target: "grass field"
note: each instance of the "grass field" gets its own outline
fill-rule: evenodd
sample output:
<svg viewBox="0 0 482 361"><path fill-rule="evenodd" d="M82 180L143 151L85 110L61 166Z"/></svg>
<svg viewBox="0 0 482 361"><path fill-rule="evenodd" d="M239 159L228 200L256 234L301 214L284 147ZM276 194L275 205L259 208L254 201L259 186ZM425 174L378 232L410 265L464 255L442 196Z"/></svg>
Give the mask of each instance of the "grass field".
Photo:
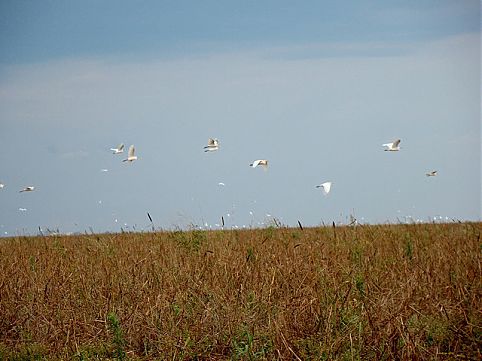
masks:
<svg viewBox="0 0 482 361"><path fill-rule="evenodd" d="M181 231L68 236L24 237L0 239L0 359L18 360L157 359L164 360L223 359L246 360L350 360L481 359L482 331L482 247L480 223L453 223L340 227L326 227L298 229L279 227L251 230L211 231Z"/></svg>

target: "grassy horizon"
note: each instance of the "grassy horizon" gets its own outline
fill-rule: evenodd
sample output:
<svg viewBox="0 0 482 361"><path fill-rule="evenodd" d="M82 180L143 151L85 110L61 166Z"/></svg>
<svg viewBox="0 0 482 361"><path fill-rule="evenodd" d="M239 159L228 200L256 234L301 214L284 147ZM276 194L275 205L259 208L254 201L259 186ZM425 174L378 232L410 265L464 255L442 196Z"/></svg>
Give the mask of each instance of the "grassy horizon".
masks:
<svg viewBox="0 0 482 361"><path fill-rule="evenodd" d="M481 358L482 318L481 223L453 223L449 224L373 225L303 228L271 227L262 229L202 231L198 230L145 233L96 234L1 238L0 245L0 359L127 359L191 360L196 359L270 360L275 359L310 360L364 360Z"/></svg>

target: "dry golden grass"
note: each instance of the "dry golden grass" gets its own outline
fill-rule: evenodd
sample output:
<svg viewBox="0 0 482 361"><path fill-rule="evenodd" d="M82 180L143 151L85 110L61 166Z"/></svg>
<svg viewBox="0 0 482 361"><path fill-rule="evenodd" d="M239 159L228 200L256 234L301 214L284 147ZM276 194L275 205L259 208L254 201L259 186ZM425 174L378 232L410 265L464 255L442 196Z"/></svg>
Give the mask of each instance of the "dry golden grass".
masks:
<svg viewBox="0 0 482 361"><path fill-rule="evenodd" d="M481 358L482 330L481 223L459 224L396 225L292 229L283 227L240 231L200 231L36 237L19 237L0 240L0 358L25 360L43 357L50 359L153 359L186 360L191 359L392 360Z"/></svg>

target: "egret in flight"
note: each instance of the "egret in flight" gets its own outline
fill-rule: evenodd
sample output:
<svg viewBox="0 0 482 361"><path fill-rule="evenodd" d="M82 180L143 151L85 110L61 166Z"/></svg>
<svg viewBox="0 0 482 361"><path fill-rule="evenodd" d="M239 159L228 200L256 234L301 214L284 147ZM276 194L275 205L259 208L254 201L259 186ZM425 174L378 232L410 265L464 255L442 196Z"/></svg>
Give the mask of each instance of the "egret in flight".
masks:
<svg viewBox="0 0 482 361"><path fill-rule="evenodd" d="M325 195L326 195L330 192L332 184L332 182L325 182L321 184L316 186L316 188L321 188L324 194Z"/></svg>
<svg viewBox="0 0 482 361"><path fill-rule="evenodd" d="M391 143L388 143L381 145L385 147L386 147L385 151L398 151L400 150L400 146L399 145L401 141L402 140L398 139Z"/></svg>
<svg viewBox="0 0 482 361"><path fill-rule="evenodd" d="M131 145L129 148L128 152L128 156L127 158L122 161L124 162L131 162L138 159L138 158L135 154L135 149L134 145Z"/></svg>
<svg viewBox="0 0 482 361"><path fill-rule="evenodd" d="M258 166L260 166L264 168L265 170L268 166L268 160L262 159L258 160L256 160L252 163L250 165L251 167L256 168Z"/></svg>
<svg viewBox="0 0 482 361"><path fill-rule="evenodd" d="M109 150L113 151L113 154L119 154L123 153L124 149L124 144L122 143L116 148L112 148Z"/></svg>
<svg viewBox="0 0 482 361"><path fill-rule="evenodd" d="M219 143L217 138L209 138L208 141L208 145L204 147L204 151L206 152L215 151L219 149Z"/></svg>
<svg viewBox="0 0 482 361"><path fill-rule="evenodd" d="M19 191L19 193L25 192L29 192L34 191L35 187L33 186L28 186Z"/></svg>

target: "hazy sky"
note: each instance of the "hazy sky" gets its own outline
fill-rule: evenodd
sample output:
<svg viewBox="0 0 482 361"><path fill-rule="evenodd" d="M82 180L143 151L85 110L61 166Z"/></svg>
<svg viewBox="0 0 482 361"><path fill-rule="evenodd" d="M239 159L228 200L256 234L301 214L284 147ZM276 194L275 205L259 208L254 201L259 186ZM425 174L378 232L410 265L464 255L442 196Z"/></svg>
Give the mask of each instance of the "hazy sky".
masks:
<svg viewBox="0 0 482 361"><path fill-rule="evenodd" d="M258 226L274 217L293 227L298 219L306 225L346 221L350 214L369 223L404 220L409 216L425 220L437 216L474 221L481 218L480 45L480 1L243 1L11 1L0 1L0 183L0 234L36 233L39 226L66 232L132 229L148 229L148 211L159 228L220 223L223 215L227 226ZM131 164L121 162L125 155L113 155L108 149L122 143L135 145L139 160ZM401 138L401 152L384 152L380 144ZM220 139L220 150L212 153L202 152L210 136ZM263 157L269 160L269 170L249 168L250 162ZM332 180L332 191L325 197L315 185ZM33 193L18 193L28 184L37 187ZM438 177L426 177L424 173L438 169Z"/></svg>

